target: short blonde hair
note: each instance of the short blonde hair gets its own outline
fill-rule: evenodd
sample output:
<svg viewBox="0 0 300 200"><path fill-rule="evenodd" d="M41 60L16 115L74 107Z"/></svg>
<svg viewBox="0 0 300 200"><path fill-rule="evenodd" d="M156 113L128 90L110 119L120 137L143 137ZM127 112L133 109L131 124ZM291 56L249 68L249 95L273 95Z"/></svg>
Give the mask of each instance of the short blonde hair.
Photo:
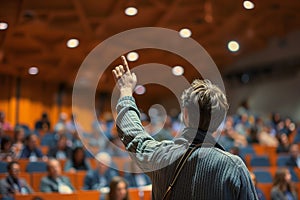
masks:
<svg viewBox="0 0 300 200"><path fill-rule="evenodd" d="M224 119L226 115L228 108L229 108L226 96L220 88L213 84L208 79L202 80L197 79L192 82L191 87L190 87L184 91L181 97L182 103L182 107L187 109L189 118L189 122L188 126L194 128L198 128L204 131L214 132L220 125Z"/></svg>

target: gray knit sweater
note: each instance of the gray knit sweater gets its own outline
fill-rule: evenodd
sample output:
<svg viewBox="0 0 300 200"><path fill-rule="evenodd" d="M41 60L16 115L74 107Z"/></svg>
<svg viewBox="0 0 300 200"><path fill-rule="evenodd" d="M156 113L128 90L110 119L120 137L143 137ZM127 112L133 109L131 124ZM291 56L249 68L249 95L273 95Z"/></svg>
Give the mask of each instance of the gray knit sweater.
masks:
<svg viewBox="0 0 300 200"><path fill-rule="evenodd" d="M191 200L201 199L202 200L233 200L237 199L242 200L253 200L258 199L248 171L242 160L238 157L212 146L204 146L195 151L190 157L182 170L172 191L171 195L171 199L182 200L186 199ZM136 161L143 171L149 175L152 181L152 200L161 200L173 176L178 160L186 150L191 142L185 138L179 138L172 141L165 141L159 142L154 140L144 129L139 118L139 111L136 105L133 97L124 97L118 100L117 109L118 114L117 121L117 126L119 130L119 135L126 148L130 153L132 159Z"/></svg>

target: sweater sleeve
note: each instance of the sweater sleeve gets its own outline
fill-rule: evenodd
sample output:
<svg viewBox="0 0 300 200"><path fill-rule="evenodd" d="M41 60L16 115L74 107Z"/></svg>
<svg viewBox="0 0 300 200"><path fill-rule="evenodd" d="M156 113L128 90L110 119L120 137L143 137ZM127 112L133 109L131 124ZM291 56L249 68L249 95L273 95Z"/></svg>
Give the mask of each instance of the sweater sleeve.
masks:
<svg viewBox="0 0 300 200"><path fill-rule="evenodd" d="M143 164L142 168L145 170L150 170L156 164L161 164L163 157L165 157L163 152L168 152L168 148L174 148L174 141L164 141L160 142L155 140L147 133L142 125L140 118L140 113L135 103L134 97L126 96L118 100L117 108L116 106L118 115L116 119L119 136L125 147L130 153L131 157L135 159L138 163ZM156 152L160 152L159 154Z"/></svg>
<svg viewBox="0 0 300 200"><path fill-rule="evenodd" d="M240 180L241 186L240 184L239 198L237 199L242 200L258 200L257 194L253 183L250 177L250 176L249 172L247 168L241 160L240 166L238 168L240 172Z"/></svg>

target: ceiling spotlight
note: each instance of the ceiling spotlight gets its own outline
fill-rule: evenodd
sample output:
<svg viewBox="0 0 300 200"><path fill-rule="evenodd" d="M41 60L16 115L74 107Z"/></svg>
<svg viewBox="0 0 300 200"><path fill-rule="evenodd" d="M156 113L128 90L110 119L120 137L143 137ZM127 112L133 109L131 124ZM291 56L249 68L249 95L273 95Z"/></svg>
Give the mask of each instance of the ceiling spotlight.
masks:
<svg viewBox="0 0 300 200"><path fill-rule="evenodd" d="M183 74L184 72L184 68L181 66L176 66L172 68L172 71L173 75L178 76L184 75Z"/></svg>
<svg viewBox="0 0 300 200"><path fill-rule="evenodd" d="M184 28L179 31L179 35L183 38L189 38L192 34L191 30L186 28Z"/></svg>
<svg viewBox="0 0 300 200"><path fill-rule="evenodd" d="M69 39L67 42L67 47L71 48L75 48L79 45L79 41L80 40L76 39L72 38L74 39Z"/></svg>
<svg viewBox="0 0 300 200"><path fill-rule="evenodd" d="M133 7L129 7L125 9L125 14L128 16L135 16L138 12L137 8Z"/></svg>
<svg viewBox="0 0 300 200"><path fill-rule="evenodd" d="M228 42L228 46L227 44L228 49L232 52L237 52L239 49L239 43L235 41L232 41Z"/></svg>
<svg viewBox="0 0 300 200"><path fill-rule="evenodd" d="M37 67L31 67L28 69L28 73L31 75L35 75L38 74L39 70Z"/></svg>
<svg viewBox="0 0 300 200"><path fill-rule="evenodd" d="M253 2L249 1L244 1L243 4L244 8L249 10L254 8L255 6Z"/></svg>
<svg viewBox="0 0 300 200"><path fill-rule="evenodd" d="M134 88L136 89L134 90L136 94L141 95L142 95L146 92L146 88L142 85L138 85Z"/></svg>
<svg viewBox="0 0 300 200"><path fill-rule="evenodd" d="M132 62L137 60L139 57L138 53L134 52L131 52L126 55L128 56L126 56L128 61L132 61Z"/></svg>
<svg viewBox="0 0 300 200"><path fill-rule="evenodd" d="M5 22L0 22L0 30L6 30L8 28L8 24Z"/></svg>

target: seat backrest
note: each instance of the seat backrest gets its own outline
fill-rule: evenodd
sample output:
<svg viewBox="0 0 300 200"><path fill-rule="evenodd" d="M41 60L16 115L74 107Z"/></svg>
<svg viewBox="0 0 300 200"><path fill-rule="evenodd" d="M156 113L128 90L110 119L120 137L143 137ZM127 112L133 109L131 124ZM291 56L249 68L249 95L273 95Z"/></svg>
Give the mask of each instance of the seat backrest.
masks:
<svg viewBox="0 0 300 200"><path fill-rule="evenodd" d="M46 172L47 170L47 163L42 161L39 161L35 162L28 162L27 166L26 167L26 171L29 172Z"/></svg>
<svg viewBox="0 0 300 200"><path fill-rule="evenodd" d="M277 158L277 166L284 167L282 166L286 166L286 163L289 158L289 155L279 155Z"/></svg>
<svg viewBox="0 0 300 200"><path fill-rule="evenodd" d="M257 169L253 170L253 172L255 175L258 183L272 183L273 180L272 175L270 172L271 171L266 170L262 170Z"/></svg>
<svg viewBox="0 0 300 200"><path fill-rule="evenodd" d="M0 161L0 173L7 173L7 162Z"/></svg>
<svg viewBox="0 0 300 200"><path fill-rule="evenodd" d="M253 166L258 166L265 167L270 166L270 161L268 157L266 156L252 156L250 162L250 166L255 167Z"/></svg>

